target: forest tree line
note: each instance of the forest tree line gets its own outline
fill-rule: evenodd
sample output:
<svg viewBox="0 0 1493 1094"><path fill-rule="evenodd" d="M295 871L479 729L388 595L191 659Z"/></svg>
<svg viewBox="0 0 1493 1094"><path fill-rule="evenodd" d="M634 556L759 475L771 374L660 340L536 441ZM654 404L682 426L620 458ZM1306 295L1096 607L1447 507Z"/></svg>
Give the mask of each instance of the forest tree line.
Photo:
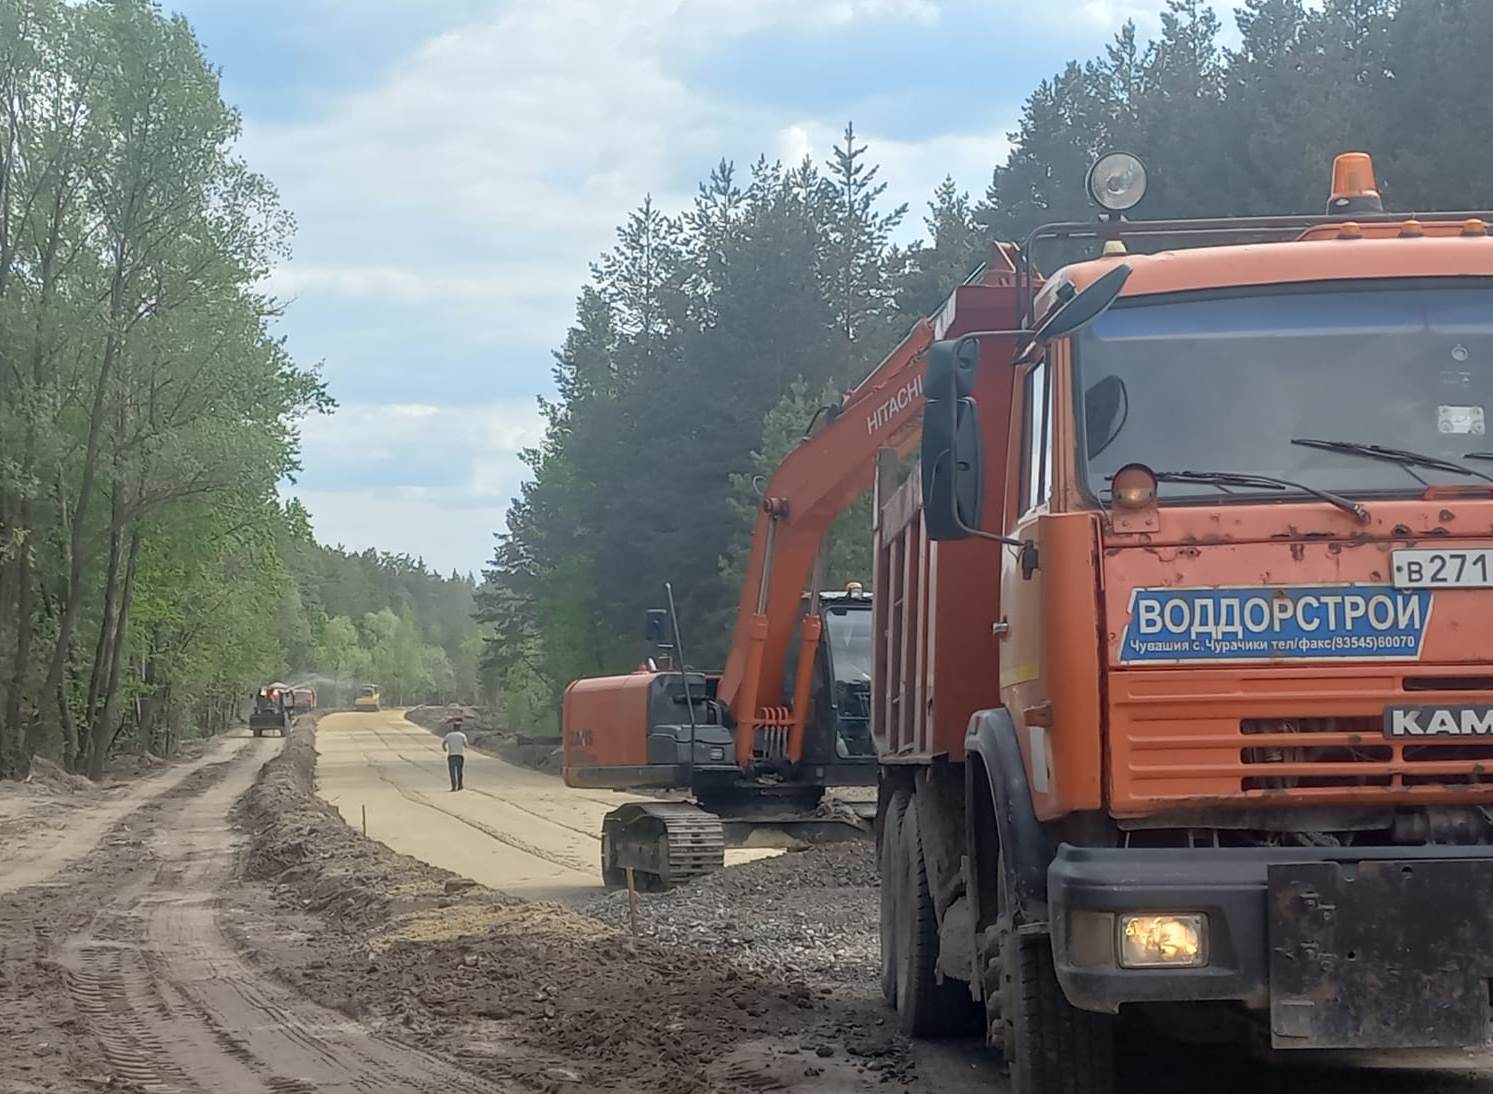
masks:
<svg viewBox="0 0 1493 1094"><path fill-rule="evenodd" d="M760 484L804 432L818 407L833 404L985 258L990 240L1019 240L1038 223L1094 216L1085 188L1086 171L1101 152L1124 148L1148 164L1151 191L1136 215L1149 218L1323 212L1332 158L1347 149L1373 152L1388 209L1473 208L1487 205L1493 152L1468 124L1493 109L1493 84L1481 72L1493 35L1484 0L1247 0L1234 12L1238 33L1226 46L1221 20L1205 0L1168 0L1157 38L1145 42L1128 23L1098 57L1071 62L1027 96L1005 160L995 165L985 192L972 198L947 179L930 198L919 243L896 243L909 209L890 201L868 149L849 126L826 162L718 164L687 210L663 210L647 199L629 215L579 295L574 322L555 358L555 398L542 401L547 434L525 457L532 474L509 513L477 600L510 721L553 727L561 691L575 677L634 668L643 654L639 621L672 581L693 662L719 666L725 654ZM845 516L833 544L829 578L869 580L869 512L863 503Z"/></svg>
<svg viewBox="0 0 1493 1094"><path fill-rule="evenodd" d="M401 698L476 694L477 651L470 579L440 579L409 558L330 551L315 544L306 512L277 498L277 484L297 469L298 421L332 407L317 371L296 365L270 327L281 306L257 287L287 254L293 225L271 185L232 153L241 126L188 24L146 0L0 0L0 775L23 773L39 752L97 777L113 748L168 750L176 737L229 723L257 684L292 673L369 676Z"/></svg>

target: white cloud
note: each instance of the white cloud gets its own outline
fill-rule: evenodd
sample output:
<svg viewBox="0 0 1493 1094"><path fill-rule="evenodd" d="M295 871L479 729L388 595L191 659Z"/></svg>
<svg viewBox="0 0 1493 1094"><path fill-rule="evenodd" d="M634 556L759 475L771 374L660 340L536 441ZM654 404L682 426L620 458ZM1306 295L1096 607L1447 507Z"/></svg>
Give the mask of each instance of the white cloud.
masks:
<svg viewBox="0 0 1493 1094"><path fill-rule="evenodd" d="M439 569L477 570L491 553L491 533L500 529L508 502L517 493L525 471L518 453L541 440L544 424L532 399L458 406L422 404L355 404L305 423L302 436L303 464L315 472L312 482L287 486L286 493L301 498L309 507L320 539L359 549L369 547L421 556Z"/></svg>
<svg viewBox="0 0 1493 1094"><path fill-rule="evenodd" d="M1045 22L1055 26L1079 25L1108 32L1118 31L1127 20L1135 22L1142 41L1158 32L1162 26L1160 15L1165 6L1164 0L1079 0L1075 3L1059 3L1050 1L1046 3L1037 3L1031 10ZM1232 15L1237 0L1209 0L1209 4L1220 17L1227 38L1234 26Z"/></svg>
<svg viewBox="0 0 1493 1094"><path fill-rule="evenodd" d="M922 220L924 204L934 185L947 173L976 199L982 197L993 166L1004 159L1009 148L1005 125L983 133L937 135L914 141L887 138L871 130L857 129L857 140L871 146L871 160L878 166L878 182L887 183L887 203L907 201L910 208L897 237L904 241L925 235ZM786 162L795 162L807 155L820 161L841 138L840 128L806 121L791 124L778 133L776 144Z"/></svg>
<svg viewBox="0 0 1493 1094"><path fill-rule="evenodd" d="M494 266L488 272L468 274L418 271L384 266L311 266L289 265L273 271L260 285L265 291L286 299L311 294L357 298L374 297L406 303L491 303L551 297L556 293L569 294L575 289L575 274L557 271L553 276L538 279Z"/></svg>
<svg viewBox="0 0 1493 1094"><path fill-rule="evenodd" d="M509 5L422 43L374 89L333 101L321 116L295 122L247 122L242 151L275 181L300 222L296 259L273 275L270 290L307 301L329 296L448 304L487 311L480 321L540 342L556 342L589 260L611 243L615 224L648 192L669 209L687 204L696 174L727 150L748 156L769 143L782 122L740 103L721 101L684 82L670 62L745 34L852 23L937 21L940 7L931 0L551 0ZM796 160L807 146L789 144L783 150Z"/></svg>
<svg viewBox="0 0 1493 1094"><path fill-rule="evenodd" d="M506 505L492 504L453 508L447 501L410 488L327 491L290 487L285 495L298 497L310 510L318 540L356 550L370 548L422 558L429 567L441 573L457 572L479 574L493 555L493 533L502 529Z"/></svg>

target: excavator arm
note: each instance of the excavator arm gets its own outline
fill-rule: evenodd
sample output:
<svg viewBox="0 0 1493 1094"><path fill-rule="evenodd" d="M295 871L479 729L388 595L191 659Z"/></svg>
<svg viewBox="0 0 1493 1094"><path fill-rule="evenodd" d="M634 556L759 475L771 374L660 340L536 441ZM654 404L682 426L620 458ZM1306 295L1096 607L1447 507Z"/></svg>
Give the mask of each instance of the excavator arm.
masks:
<svg viewBox="0 0 1493 1094"><path fill-rule="evenodd" d="M757 516L730 651L717 693L735 722L736 760L743 770L751 768L760 729L769 756L793 762L802 758L813 662L822 624L814 611L804 615L797 651L790 649L804 590L808 587L828 529L838 514L873 487L877 452L888 447L905 456L920 443L926 351L935 340L994 325L1013 326L1016 291L1015 248L997 243L988 262L970 281L956 290L936 316L919 320L906 337L843 401L830 418L791 452L767 482ZM781 705L789 657L798 658L791 706Z"/></svg>

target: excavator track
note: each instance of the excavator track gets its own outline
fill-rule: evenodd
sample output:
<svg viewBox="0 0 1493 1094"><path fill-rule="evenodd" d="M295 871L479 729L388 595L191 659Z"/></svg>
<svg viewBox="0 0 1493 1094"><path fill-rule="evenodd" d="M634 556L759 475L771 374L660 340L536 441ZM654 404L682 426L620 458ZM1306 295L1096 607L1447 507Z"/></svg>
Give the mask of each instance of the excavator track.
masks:
<svg viewBox="0 0 1493 1094"><path fill-rule="evenodd" d="M632 802L618 808L604 818L601 850L603 881L610 887L625 887L628 867L633 868L635 885L650 890L668 889L720 868L724 862L724 830L719 817L695 805L678 802Z"/></svg>

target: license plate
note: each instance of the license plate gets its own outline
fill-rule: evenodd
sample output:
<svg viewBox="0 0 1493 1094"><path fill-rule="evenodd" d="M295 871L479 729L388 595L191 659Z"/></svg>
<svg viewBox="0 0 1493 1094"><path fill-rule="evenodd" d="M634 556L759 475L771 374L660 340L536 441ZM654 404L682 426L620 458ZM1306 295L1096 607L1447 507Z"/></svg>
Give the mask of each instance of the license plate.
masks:
<svg viewBox="0 0 1493 1094"><path fill-rule="evenodd" d="M1460 550L1440 549L1403 549L1392 552L1393 584L1399 588L1483 587L1493 587L1493 549L1464 549Z"/></svg>
<svg viewBox="0 0 1493 1094"><path fill-rule="evenodd" d="M1267 866L1268 956L1272 1043L1277 1049L1452 1049L1484 1046L1488 1032L1488 983L1493 977L1493 948L1487 930L1487 910L1493 897L1493 861L1479 848L1467 857L1271 863ZM1446 847L1448 854L1475 849Z"/></svg>

